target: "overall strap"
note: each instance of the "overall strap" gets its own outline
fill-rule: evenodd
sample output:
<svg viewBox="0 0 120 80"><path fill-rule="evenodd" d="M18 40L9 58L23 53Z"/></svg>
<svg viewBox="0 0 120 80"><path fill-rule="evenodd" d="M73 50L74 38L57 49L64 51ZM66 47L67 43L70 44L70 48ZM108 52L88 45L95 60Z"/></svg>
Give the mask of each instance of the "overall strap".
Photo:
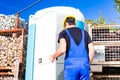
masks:
<svg viewBox="0 0 120 80"><path fill-rule="evenodd" d="M78 45L75 43L75 42L68 29L66 29L66 31L70 39L70 43L71 42L77 45L76 46Z"/></svg>
<svg viewBox="0 0 120 80"><path fill-rule="evenodd" d="M88 56L85 45L84 38L84 30L82 30L82 38L79 44L80 45L77 45L70 34L70 33L67 29L66 31L70 39L70 47L67 55L66 58L69 56L69 58L88 58Z"/></svg>
<svg viewBox="0 0 120 80"><path fill-rule="evenodd" d="M85 43L84 40L84 30L81 30L82 34L81 42L80 42L78 46L82 46L80 45Z"/></svg>

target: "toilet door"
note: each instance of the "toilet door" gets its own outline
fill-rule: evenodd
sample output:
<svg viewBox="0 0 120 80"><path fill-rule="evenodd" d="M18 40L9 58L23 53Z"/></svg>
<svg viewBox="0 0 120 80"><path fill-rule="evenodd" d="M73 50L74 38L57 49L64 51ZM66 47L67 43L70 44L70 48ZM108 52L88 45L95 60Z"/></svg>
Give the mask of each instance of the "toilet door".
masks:
<svg viewBox="0 0 120 80"><path fill-rule="evenodd" d="M43 14L38 16L38 20L36 22L36 29L35 44L34 59L34 65L33 70L34 68L33 76L33 80L56 80L56 61L53 62L53 63L49 61L49 56L55 52L56 50L56 30L57 26L56 23L57 25L56 21L57 23L56 12L54 11L51 11L47 12Z"/></svg>

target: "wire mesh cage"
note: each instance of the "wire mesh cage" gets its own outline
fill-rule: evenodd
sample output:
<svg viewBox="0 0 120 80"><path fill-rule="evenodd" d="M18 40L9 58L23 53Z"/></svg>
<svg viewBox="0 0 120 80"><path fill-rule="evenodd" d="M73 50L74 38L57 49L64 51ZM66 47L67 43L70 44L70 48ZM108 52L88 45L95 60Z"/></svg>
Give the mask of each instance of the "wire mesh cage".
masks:
<svg viewBox="0 0 120 80"><path fill-rule="evenodd" d="M118 45L114 45L110 46L105 46L105 61L120 61L120 46Z"/></svg>
<svg viewBox="0 0 120 80"><path fill-rule="evenodd" d="M23 57L23 45L24 33L24 29L14 29L12 30L0 30L0 75L15 75L17 74L18 76L19 70L19 64L22 63Z"/></svg>
<svg viewBox="0 0 120 80"><path fill-rule="evenodd" d="M91 76L91 80L120 80L120 67L103 67L103 71L101 72L93 72L93 75Z"/></svg>
<svg viewBox="0 0 120 80"><path fill-rule="evenodd" d="M104 58L105 56L104 60L105 58L105 62L111 61L115 62L113 61L120 61L120 25L101 25L103 26L97 25L99 26L93 26L91 29L91 37L93 41L94 46L105 46L102 48L105 48L100 50L102 51L99 51L99 52L103 52L103 51L104 49L104 52L103 54L105 55ZM98 48L94 50L97 52L98 52L97 50L99 50L97 49L101 47L96 47Z"/></svg>
<svg viewBox="0 0 120 80"><path fill-rule="evenodd" d="M27 33L26 35L27 29L27 24L24 19L20 18L19 17L20 12L22 12L22 11L28 9L26 8L24 9L19 12L16 13L16 15L8 15L0 14L0 80L19 80L19 79L18 78L20 73L20 77L24 74L23 71L25 71L26 54L26 47ZM20 80L25 80L23 79L22 79L23 77ZM25 32L24 30L25 28Z"/></svg>
<svg viewBox="0 0 120 80"><path fill-rule="evenodd" d="M105 75L107 76L103 75L98 75L94 76L91 80L120 80L119 74L118 76L116 75L117 76L113 75Z"/></svg>
<svg viewBox="0 0 120 80"><path fill-rule="evenodd" d="M92 28L92 40L95 41L119 41L120 39L120 28L118 27L94 27L96 28Z"/></svg>
<svg viewBox="0 0 120 80"><path fill-rule="evenodd" d="M92 67L92 71L93 69L92 74L93 72L91 79L92 80L120 80L120 70L119 72L120 66L120 25L95 25L97 26L93 26L91 27L89 32L91 37L92 38L95 50L95 54L92 65L96 66L94 67ZM94 69L97 68L96 70ZM101 71L98 71L99 70Z"/></svg>

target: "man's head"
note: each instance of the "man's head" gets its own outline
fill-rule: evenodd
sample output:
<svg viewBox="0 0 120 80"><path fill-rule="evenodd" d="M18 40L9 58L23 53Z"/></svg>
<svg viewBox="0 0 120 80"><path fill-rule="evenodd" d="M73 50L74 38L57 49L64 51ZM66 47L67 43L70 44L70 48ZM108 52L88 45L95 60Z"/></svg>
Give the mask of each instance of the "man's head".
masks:
<svg viewBox="0 0 120 80"><path fill-rule="evenodd" d="M66 25L75 25L76 20L75 17L71 16L67 16L64 21L64 29L66 29Z"/></svg>

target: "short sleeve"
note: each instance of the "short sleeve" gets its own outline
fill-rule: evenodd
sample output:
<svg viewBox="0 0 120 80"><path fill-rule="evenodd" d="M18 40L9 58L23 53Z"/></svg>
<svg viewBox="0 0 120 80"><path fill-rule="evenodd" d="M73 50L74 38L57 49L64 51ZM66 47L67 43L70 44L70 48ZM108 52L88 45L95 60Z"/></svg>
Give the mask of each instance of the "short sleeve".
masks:
<svg viewBox="0 0 120 80"><path fill-rule="evenodd" d="M88 32L86 30L85 33L85 42L88 44L92 42L92 41Z"/></svg>
<svg viewBox="0 0 120 80"><path fill-rule="evenodd" d="M66 34L65 30L64 30L60 32L58 39L58 43L59 43L61 38L65 38Z"/></svg>

